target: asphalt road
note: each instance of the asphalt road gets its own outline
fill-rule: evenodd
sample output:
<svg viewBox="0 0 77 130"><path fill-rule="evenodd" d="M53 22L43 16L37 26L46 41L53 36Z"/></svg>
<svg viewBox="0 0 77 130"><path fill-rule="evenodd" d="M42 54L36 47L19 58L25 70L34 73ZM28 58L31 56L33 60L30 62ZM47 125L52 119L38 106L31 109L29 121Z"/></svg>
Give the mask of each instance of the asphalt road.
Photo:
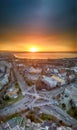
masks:
<svg viewBox="0 0 77 130"><path fill-rule="evenodd" d="M18 69L16 67L15 63L13 63L13 67L16 78L19 85L21 89L22 93L23 96L28 88L28 86L24 80L22 76L21 74L20 76Z"/></svg>
<svg viewBox="0 0 77 130"><path fill-rule="evenodd" d="M41 111L48 114L55 116L57 119L61 120L67 124L68 125L77 126L77 120L76 120L68 115L68 114L58 107L53 105L49 106L45 105L47 106L41 107L40 106Z"/></svg>

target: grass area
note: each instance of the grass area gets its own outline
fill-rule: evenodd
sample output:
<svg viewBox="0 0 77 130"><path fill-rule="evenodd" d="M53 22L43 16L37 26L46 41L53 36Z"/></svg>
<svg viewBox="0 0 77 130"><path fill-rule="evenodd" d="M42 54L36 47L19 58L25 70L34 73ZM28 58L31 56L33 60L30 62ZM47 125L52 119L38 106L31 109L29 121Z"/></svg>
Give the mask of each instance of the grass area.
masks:
<svg viewBox="0 0 77 130"><path fill-rule="evenodd" d="M19 90L18 93L19 94L21 94L21 90L19 85L16 81L15 86L15 88Z"/></svg>
<svg viewBox="0 0 77 130"><path fill-rule="evenodd" d="M5 118L4 120L5 122L11 119L19 116L19 114L17 113L14 114Z"/></svg>
<svg viewBox="0 0 77 130"><path fill-rule="evenodd" d="M37 113L33 112L30 111L26 117L32 121L36 123L40 122L39 123L41 122L39 118L36 114Z"/></svg>
<svg viewBox="0 0 77 130"><path fill-rule="evenodd" d="M63 103L62 105L60 102L59 106L61 109L66 110L66 105Z"/></svg>
<svg viewBox="0 0 77 130"><path fill-rule="evenodd" d="M6 101L5 102L5 106L10 105L22 99L24 97L20 94L17 98L10 98Z"/></svg>
<svg viewBox="0 0 77 130"><path fill-rule="evenodd" d="M17 82L14 84L15 89L18 89L17 93L18 95L18 97L16 98L9 97L7 94L6 97L5 97L0 105L0 109L4 108L4 107L12 104L22 99L23 97L22 92L21 94L21 90Z"/></svg>
<svg viewBox="0 0 77 130"><path fill-rule="evenodd" d="M58 122L59 124L67 126L62 120L59 120L55 117L51 115L42 113L40 116L41 119L45 121L49 121Z"/></svg>
<svg viewBox="0 0 77 130"><path fill-rule="evenodd" d="M50 120L55 121L56 119L56 118L48 114L43 114L43 112L40 116L40 118L43 120L47 120L45 121Z"/></svg>
<svg viewBox="0 0 77 130"><path fill-rule="evenodd" d="M17 82L15 84L15 88L18 89L18 93L17 91L18 97L17 98L13 98L9 97L5 100L4 101L4 106L3 104L4 107L12 104L22 99L23 98L23 94L22 96L20 88Z"/></svg>
<svg viewBox="0 0 77 130"><path fill-rule="evenodd" d="M75 108L70 108L67 112L69 115L77 120L77 108L73 109Z"/></svg>
<svg viewBox="0 0 77 130"><path fill-rule="evenodd" d="M6 122L7 121L13 118L22 117L21 115L26 112L28 111L26 110L24 110L18 113L15 113L11 115L6 116L8 117L2 117L4 116L1 117L0 115L0 121Z"/></svg>
<svg viewBox="0 0 77 130"><path fill-rule="evenodd" d="M8 115L7 117L1 117L0 115L0 122L3 121L1 122L6 122L13 118L20 116L18 115L20 114L16 113L12 115Z"/></svg>
<svg viewBox="0 0 77 130"><path fill-rule="evenodd" d="M18 83L16 82L15 84L15 88L20 88Z"/></svg>

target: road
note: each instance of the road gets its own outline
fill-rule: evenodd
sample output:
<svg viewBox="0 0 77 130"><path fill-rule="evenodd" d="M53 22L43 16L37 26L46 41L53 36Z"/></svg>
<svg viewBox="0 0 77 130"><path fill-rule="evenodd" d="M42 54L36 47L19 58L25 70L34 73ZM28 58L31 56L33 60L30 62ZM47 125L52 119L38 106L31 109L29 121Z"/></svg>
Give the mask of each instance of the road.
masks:
<svg viewBox="0 0 77 130"><path fill-rule="evenodd" d="M28 88L28 86L24 80L22 76L22 74L21 76L17 68L16 67L15 62L13 62L13 67L16 78L21 90L23 96Z"/></svg>
<svg viewBox="0 0 77 130"><path fill-rule="evenodd" d="M35 93L25 92L27 93L24 98L17 102L9 106L4 108L5 109L0 110L0 115L3 116L11 115L15 113L18 113L27 109L28 108L30 108L39 107L43 113L47 113L54 116L60 120L61 120L67 124L69 125L76 126L77 122L76 120L71 117L64 111L55 105L52 104L54 104L54 100L52 99L48 101L48 97L46 101L46 99L47 98L40 95L37 94L39 93ZM38 96L33 96L36 95Z"/></svg>
<svg viewBox="0 0 77 130"><path fill-rule="evenodd" d="M53 105L48 106L47 104L46 106L44 106L40 107L41 111L48 114L55 116L57 119L61 120L68 125L77 126L77 120L76 120L68 115L67 113L58 107Z"/></svg>
<svg viewBox="0 0 77 130"><path fill-rule="evenodd" d="M6 116L14 114L18 112L18 113L22 111L27 109L29 104L31 103L33 99L26 96L24 98L13 104L8 106L1 110L0 111L0 116Z"/></svg>

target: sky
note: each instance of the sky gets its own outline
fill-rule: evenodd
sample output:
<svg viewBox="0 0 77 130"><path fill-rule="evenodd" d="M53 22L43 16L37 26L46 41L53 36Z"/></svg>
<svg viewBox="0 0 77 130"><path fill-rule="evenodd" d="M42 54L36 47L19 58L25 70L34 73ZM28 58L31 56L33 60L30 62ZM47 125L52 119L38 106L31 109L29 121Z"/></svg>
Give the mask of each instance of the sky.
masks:
<svg viewBox="0 0 77 130"><path fill-rule="evenodd" d="M17 51L28 51L32 48L37 48L38 51L52 51L50 52L59 51L77 51L76 35L77 25L76 27L77 19L77 9L76 11L77 4L77 0L0 0L0 50Z"/></svg>

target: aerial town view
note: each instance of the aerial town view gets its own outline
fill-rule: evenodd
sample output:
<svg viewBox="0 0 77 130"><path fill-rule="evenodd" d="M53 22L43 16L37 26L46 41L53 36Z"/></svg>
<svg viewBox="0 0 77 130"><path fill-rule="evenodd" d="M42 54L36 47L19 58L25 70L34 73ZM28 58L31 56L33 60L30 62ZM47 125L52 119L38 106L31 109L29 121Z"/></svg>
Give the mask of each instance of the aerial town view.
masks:
<svg viewBox="0 0 77 130"><path fill-rule="evenodd" d="M0 130L77 130L77 32L76 34L77 28L77 21L76 19L77 15L77 11L76 9L77 5L77 1L75 4L75 0L0 0Z"/></svg>
<svg viewBox="0 0 77 130"><path fill-rule="evenodd" d="M11 53L0 53L0 124L0 130L52 130L60 130L58 129L67 130L77 130L77 58L61 59L36 59L23 59L17 58Z"/></svg>

